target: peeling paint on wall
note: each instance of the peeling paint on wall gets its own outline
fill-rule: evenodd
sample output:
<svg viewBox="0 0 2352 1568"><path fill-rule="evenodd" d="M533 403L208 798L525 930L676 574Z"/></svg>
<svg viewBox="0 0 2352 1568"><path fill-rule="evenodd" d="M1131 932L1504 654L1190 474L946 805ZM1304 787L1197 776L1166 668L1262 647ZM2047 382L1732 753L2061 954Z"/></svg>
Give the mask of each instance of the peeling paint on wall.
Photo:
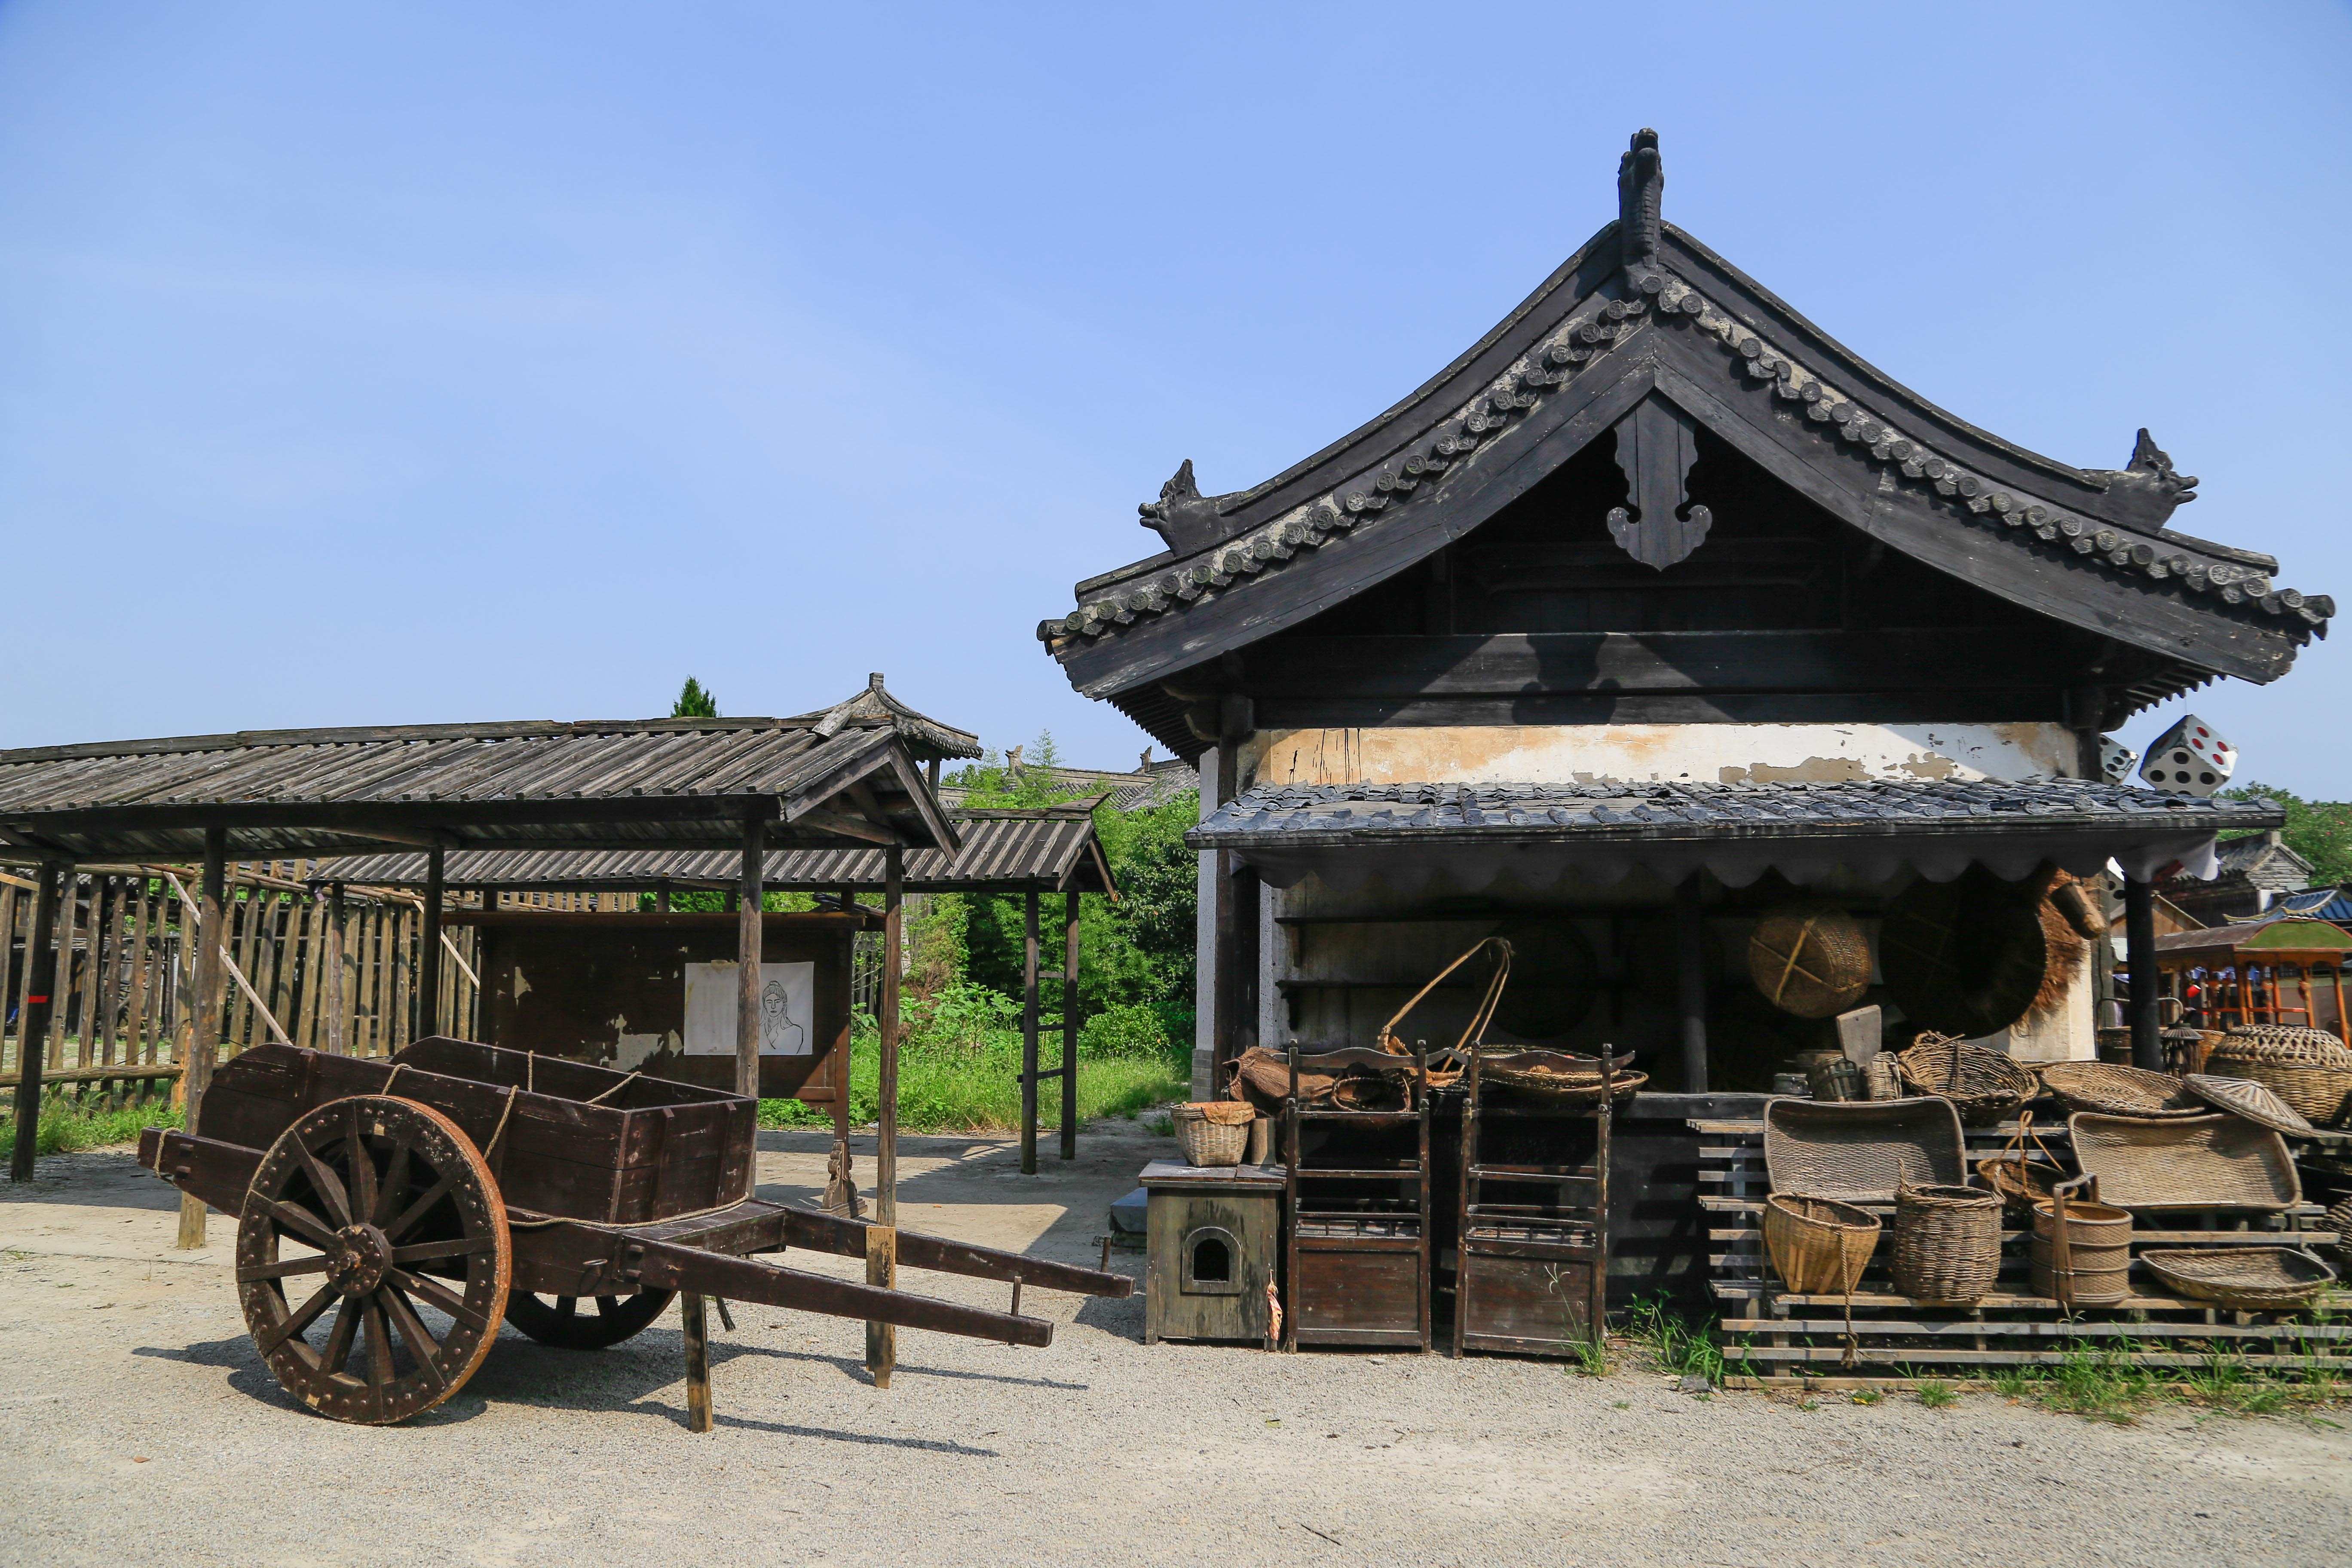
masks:
<svg viewBox="0 0 2352 1568"><path fill-rule="evenodd" d="M1652 724L1591 726L1397 727L1263 731L1245 743L1241 761L1248 781L1304 785L1426 782L1496 783L1626 782L1865 782L1877 779L2014 779L2076 773L2077 742L2074 732L2053 722L1985 724Z"/></svg>

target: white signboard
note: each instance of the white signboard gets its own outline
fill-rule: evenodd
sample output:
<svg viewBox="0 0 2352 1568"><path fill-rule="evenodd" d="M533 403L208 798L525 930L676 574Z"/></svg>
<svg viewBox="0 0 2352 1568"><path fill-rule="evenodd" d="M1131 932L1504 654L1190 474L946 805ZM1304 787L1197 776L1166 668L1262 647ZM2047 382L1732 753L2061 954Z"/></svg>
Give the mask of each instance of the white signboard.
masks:
<svg viewBox="0 0 2352 1568"><path fill-rule="evenodd" d="M763 963L761 968L761 1055L805 1056L814 1052L814 963ZM685 1055L733 1056L737 1051L738 964L731 961L685 964Z"/></svg>

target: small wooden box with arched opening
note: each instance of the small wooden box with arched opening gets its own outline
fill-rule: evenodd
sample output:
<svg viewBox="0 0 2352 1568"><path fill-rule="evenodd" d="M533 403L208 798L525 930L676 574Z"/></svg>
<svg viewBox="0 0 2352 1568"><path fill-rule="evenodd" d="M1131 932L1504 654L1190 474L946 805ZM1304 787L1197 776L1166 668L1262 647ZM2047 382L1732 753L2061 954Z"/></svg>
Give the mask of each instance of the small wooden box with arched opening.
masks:
<svg viewBox="0 0 2352 1568"><path fill-rule="evenodd" d="M1146 1342L1167 1339L1256 1342L1271 1349L1276 1331L1267 1293L1277 1268L1284 1179L1281 1171L1246 1165L1212 1168L1155 1161L1139 1178L1149 1194L1146 1279Z"/></svg>

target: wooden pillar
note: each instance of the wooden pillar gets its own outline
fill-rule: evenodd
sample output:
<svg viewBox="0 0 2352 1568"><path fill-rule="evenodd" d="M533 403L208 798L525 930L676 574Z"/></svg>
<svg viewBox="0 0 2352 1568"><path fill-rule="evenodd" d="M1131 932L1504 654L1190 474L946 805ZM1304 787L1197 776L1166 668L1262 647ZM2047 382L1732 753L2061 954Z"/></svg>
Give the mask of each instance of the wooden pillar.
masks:
<svg viewBox="0 0 2352 1568"><path fill-rule="evenodd" d="M1039 895L1033 887L1024 893L1024 979L1023 1025L1021 1171L1024 1175L1037 1173L1036 1147L1039 1055L1039 971L1040 942Z"/></svg>
<svg viewBox="0 0 2352 1568"><path fill-rule="evenodd" d="M328 1012L327 1050L332 1055L349 1054L348 1030L350 1016L346 977L344 885L339 881L329 884L325 1003Z"/></svg>
<svg viewBox="0 0 2352 1568"><path fill-rule="evenodd" d="M1063 1040L1061 1079L1060 1158L1066 1162L1076 1158L1077 1128L1076 1059L1079 1029L1080 894L1074 890L1065 894L1066 941L1063 993Z"/></svg>
<svg viewBox="0 0 2352 1568"><path fill-rule="evenodd" d="M656 889L656 912L667 914L671 911L671 888L665 882Z"/></svg>
<svg viewBox="0 0 2352 1568"><path fill-rule="evenodd" d="M884 952L878 999L879 1052L877 1163L877 1223L865 1231L866 1282L880 1289L895 1289L897 1255L896 1128L898 1103L903 881L903 848L894 844L885 848ZM877 1389L888 1389L895 1363L895 1325L870 1321L866 1326L866 1363Z"/></svg>
<svg viewBox="0 0 2352 1568"><path fill-rule="evenodd" d="M681 1313L686 1360L686 1389L688 1431L706 1434L712 1429L712 1414L709 1375L707 1300L703 1295L690 1291L680 1294Z"/></svg>
<svg viewBox="0 0 2352 1568"><path fill-rule="evenodd" d="M940 758L934 757L929 761L926 771L928 784L932 794L936 795L940 786L941 762Z"/></svg>
<svg viewBox="0 0 2352 1568"><path fill-rule="evenodd" d="M739 915L739 980L736 1092L756 1100L759 1094L761 1027L761 973L763 931L761 916L765 827L765 809L754 807L745 817L739 874L734 897Z"/></svg>
<svg viewBox="0 0 2352 1568"><path fill-rule="evenodd" d="M1708 1052L1705 964L1706 929L1701 900L1703 872L1696 870L1675 889L1675 904L1677 958L1677 994L1685 1092L1702 1093L1708 1091Z"/></svg>
<svg viewBox="0 0 2352 1568"><path fill-rule="evenodd" d="M183 1055L185 1124L191 1132L199 1131L202 1103L216 1058L225 979L222 947L226 935L226 839L224 828L205 828L193 991ZM177 1246L191 1250L205 1245L206 1209L202 1199L183 1194Z"/></svg>
<svg viewBox="0 0 2352 1568"><path fill-rule="evenodd" d="M2149 1071L2162 1071L2164 1067L2158 1005L2160 985L2156 946L2152 884L2127 877L2125 885L2126 954L2130 981L2128 1014L2134 1065Z"/></svg>
<svg viewBox="0 0 2352 1568"><path fill-rule="evenodd" d="M16 1123L11 1161L11 1180L20 1183L33 1180L37 1161L42 1073L49 1023L54 1005L57 957L54 940L60 890L70 896L72 868L68 863L45 862L37 867L37 884L32 917L25 999L18 1016L18 1080L15 1100Z"/></svg>
<svg viewBox="0 0 2352 1568"><path fill-rule="evenodd" d="M442 921L445 894L445 851L437 846L428 849L420 934L417 981L417 1016L412 1040L440 1035L441 980L445 963L442 941Z"/></svg>

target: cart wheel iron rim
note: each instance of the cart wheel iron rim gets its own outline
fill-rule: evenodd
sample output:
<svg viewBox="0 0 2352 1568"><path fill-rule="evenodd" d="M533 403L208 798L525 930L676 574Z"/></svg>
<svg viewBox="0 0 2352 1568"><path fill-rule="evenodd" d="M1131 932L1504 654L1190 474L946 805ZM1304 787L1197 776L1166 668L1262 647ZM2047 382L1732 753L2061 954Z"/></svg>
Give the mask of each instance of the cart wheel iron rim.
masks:
<svg viewBox="0 0 2352 1568"><path fill-rule="evenodd" d="M558 1349L599 1350L623 1342L648 1327L672 1302L677 1292L667 1289L644 1289L630 1294L577 1298L565 1296L545 1297L523 1290L509 1290L505 1310L505 1320L535 1342ZM593 1305L593 1311L582 1310L583 1301Z"/></svg>
<svg viewBox="0 0 2352 1568"><path fill-rule="evenodd" d="M492 1173L467 1135L445 1115L416 1102L389 1096L353 1096L317 1108L287 1129L262 1157L242 1206L237 1244L237 1277L247 1324L273 1374L297 1398L320 1415L356 1424L384 1425L408 1419L442 1403L462 1387L488 1353L506 1310L513 1258L504 1205ZM324 1278L298 1305L287 1292L290 1281L299 1294L313 1275ZM427 1312L447 1324L439 1333L427 1325Z"/></svg>

